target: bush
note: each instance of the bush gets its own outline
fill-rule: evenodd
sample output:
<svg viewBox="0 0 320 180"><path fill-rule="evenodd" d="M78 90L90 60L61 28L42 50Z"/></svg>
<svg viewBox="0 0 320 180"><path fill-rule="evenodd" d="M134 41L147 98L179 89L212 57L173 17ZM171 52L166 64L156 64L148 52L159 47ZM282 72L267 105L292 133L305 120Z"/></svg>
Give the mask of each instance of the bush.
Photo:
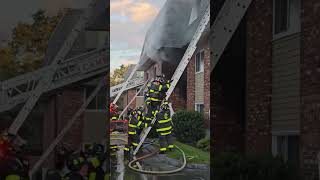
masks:
<svg viewBox="0 0 320 180"><path fill-rule="evenodd" d="M204 121L204 117L201 113L193 111L178 111L173 115L174 130L173 130L176 137L178 141L189 144L194 145L201 139L204 138L205 134Z"/></svg>
<svg viewBox="0 0 320 180"><path fill-rule="evenodd" d="M232 153L223 153L213 158L212 167L214 172L214 176L215 180L249 180L253 179L266 180L292 180L299 179L297 174L293 167L283 162L280 158L276 158L271 155L257 155L244 157L238 154Z"/></svg>
<svg viewBox="0 0 320 180"><path fill-rule="evenodd" d="M210 151L210 138L208 137L204 137L206 138L200 139L197 143L197 148L198 148L204 151Z"/></svg>

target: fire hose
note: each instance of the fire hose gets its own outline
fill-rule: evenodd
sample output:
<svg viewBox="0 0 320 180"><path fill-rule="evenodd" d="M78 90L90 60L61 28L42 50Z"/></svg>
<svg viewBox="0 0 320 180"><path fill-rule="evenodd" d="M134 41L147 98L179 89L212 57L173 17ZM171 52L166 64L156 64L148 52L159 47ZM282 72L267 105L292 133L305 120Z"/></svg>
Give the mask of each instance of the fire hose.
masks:
<svg viewBox="0 0 320 180"><path fill-rule="evenodd" d="M177 146L175 146L181 153L183 157L183 162L182 166L176 169L163 171L153 171L138 169L134 167L133 166L134 163L141 160L154 156L154 155L158 154L159 151L154 152L138 158L134 160L129 162L128 166L130 169L140 173L149 174L171 174L176 173L184 169L186 165L186 158L185 154L183 150Z"/></svg>

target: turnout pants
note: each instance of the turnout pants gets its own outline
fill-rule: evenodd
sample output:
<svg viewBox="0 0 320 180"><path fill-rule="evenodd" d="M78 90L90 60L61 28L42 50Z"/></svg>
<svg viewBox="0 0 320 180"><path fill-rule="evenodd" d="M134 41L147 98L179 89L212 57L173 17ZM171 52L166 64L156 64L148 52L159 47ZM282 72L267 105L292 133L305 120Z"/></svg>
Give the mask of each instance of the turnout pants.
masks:
<svg viewBox="0 0 320 180"><path fill-rule="evenodd" d="M124 147L125 154L128 158L130 155L130 149L133 148L133 150L138 146L139 140L139 138L140 140L139 135L135 134L131 135L133 134L129 134L128 139L128 145L126 145L125 149Z"/></svg>
<svg viewBox="0 0 320 180"><path fill-rule="evenodd" d="M167 152L165 151L170 150L174 148L173 142L173 138L171 132L170 134L164 135L159 134L160 151L161 152Z"/></svg>
<svg viewBox="0 0 320 180"><path fill-rule="evenodd" d="M151 102L148 106L146 115L145 116L145 120L144 125L145 123L145 128L150 126L151 123L156 114L158 113L160 108L161 102L157 101L151 101Z"/></svg>

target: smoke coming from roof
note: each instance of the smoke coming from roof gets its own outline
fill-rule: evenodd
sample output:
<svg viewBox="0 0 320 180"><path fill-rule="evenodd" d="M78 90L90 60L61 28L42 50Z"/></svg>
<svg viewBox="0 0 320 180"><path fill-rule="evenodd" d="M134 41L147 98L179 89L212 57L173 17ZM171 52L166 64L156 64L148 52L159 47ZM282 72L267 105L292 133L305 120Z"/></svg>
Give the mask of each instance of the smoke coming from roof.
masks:
<svg viewBox="0 0 320 180"><path fill-rule="evenodd" d="M146 35L140 62L143 65L149 61L158 62L168 61L166 62L178 63L181 59L185 51L186 47L192 38L206 9L209 5L209 0L167 0L167 1L152 24Z"/></svg>

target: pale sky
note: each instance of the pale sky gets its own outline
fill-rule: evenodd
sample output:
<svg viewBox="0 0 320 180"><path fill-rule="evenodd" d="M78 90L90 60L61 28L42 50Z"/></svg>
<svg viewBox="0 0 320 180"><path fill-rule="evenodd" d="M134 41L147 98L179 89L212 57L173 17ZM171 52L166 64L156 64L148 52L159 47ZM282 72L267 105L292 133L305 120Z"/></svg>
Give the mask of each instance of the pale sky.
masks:
<svg viewBox="0 0 320 180"><path fill-rule="evenodd" d="M132 64L136 63L139 59L143 44L145 35L150 25L156 16L166 0L111 0L110 17L110 51L111 71L122 64Z"/></svg>
<svg viewBox="0 0 320 180"><path fill-rule="evenodd" d="M50 14L56 14L57 10L63 8L85 8L90 1L91 0L22 0L24 1L18 0L5 0L1 1L0 12L0 41L5 40L9 40L10 38L11 32L18 22L30 22L32 19L32 14L36 12L38 9L42 9L46 10Z"/></svg>

